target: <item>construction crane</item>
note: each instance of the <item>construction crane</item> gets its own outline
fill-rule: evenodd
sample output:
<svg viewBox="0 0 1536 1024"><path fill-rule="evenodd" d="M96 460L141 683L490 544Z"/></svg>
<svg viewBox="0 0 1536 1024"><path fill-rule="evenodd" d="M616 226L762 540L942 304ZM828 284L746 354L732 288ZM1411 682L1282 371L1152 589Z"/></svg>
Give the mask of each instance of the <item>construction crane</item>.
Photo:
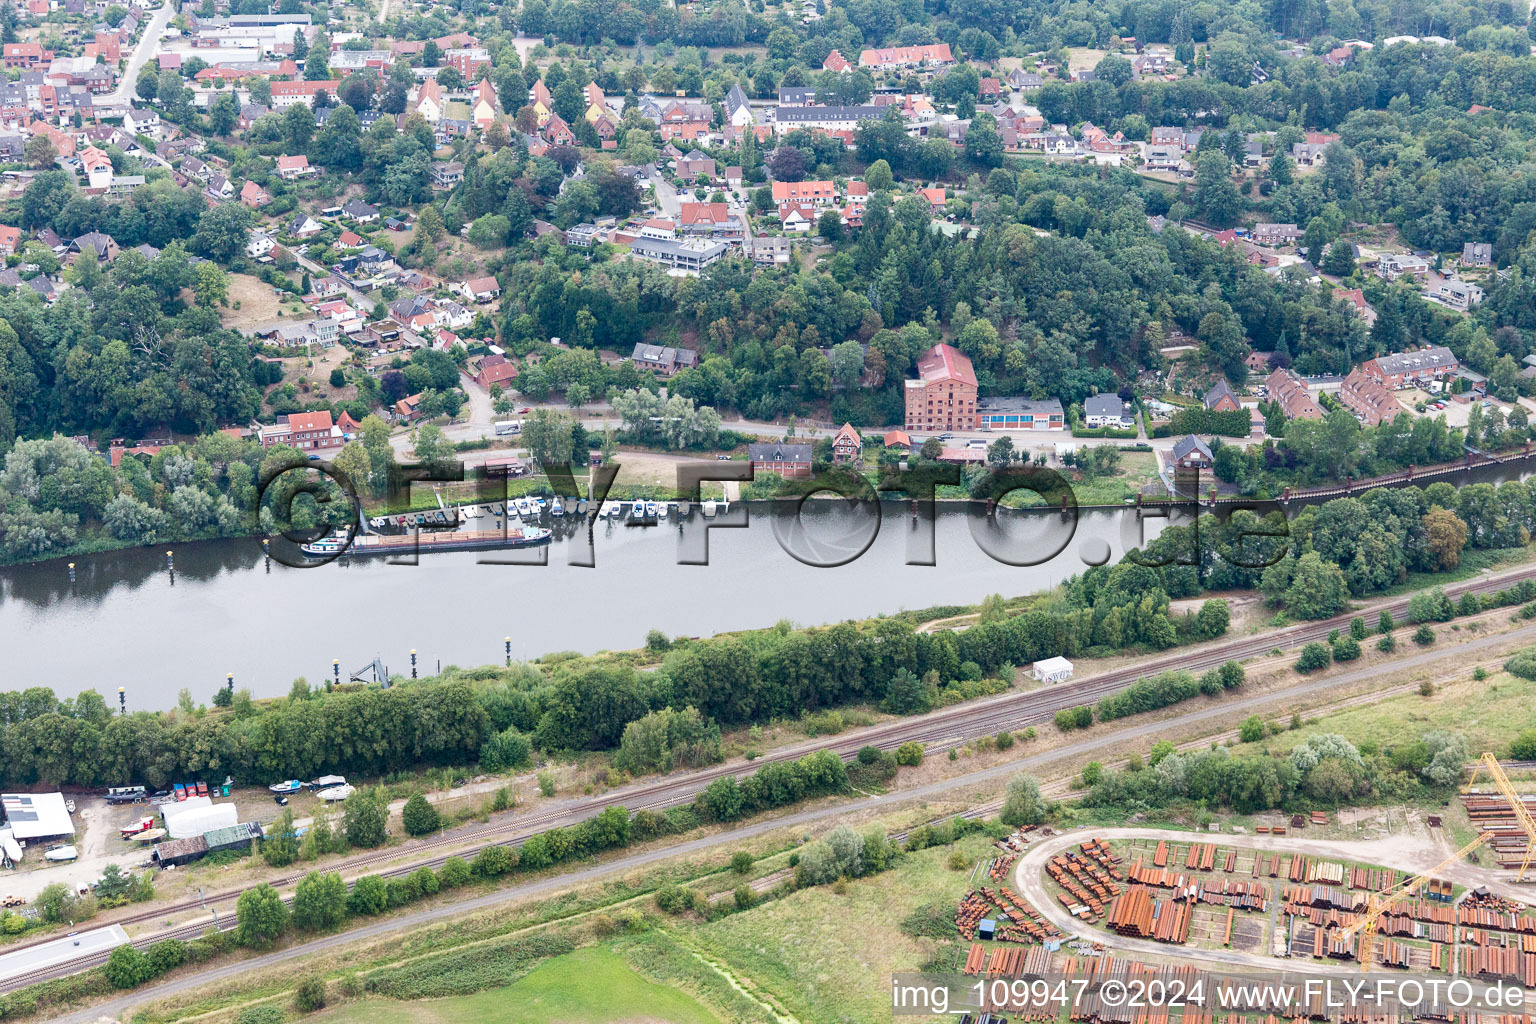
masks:
<svg viewBox="0 0 1536 1024"><path fill-rule="evenodd" d="M1520 826L1526 832L1528 839L1526 852L1522 859L1516 881L1522 881L1536 851L1536 822L1528 811L1520 794L1516 792L1504 772L1496 756L1490 752L1485 752L1481 756L1474 769L1468 784L1468 789L1477 782L1481 773L1486 770L1500 793L1510 804L1512 813Z"/></svg>
<svg viewBox="0 0 1536 1024"><path fill-rule="evenodd" d="M1375 934L1380 919L1443 870L1453 865L1491 839L1494 833L1486 831L1431 869L1381 894L1371 894L1365 914L1341 930L1345 936L1359 935L1358 958L1362 971L1369 971L1371 966Z"/></svg>

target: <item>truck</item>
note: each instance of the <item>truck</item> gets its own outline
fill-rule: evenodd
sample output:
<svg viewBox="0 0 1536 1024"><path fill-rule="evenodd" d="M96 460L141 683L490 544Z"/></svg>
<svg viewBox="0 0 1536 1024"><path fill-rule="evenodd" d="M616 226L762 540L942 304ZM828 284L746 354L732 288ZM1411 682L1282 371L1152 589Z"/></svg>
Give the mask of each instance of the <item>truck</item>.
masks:
<svg viewBox="0 0 1536 1024"><path fill-rule="evenodd" d="M521 432L522 422L518 420L507 420L494 422L494 429L496 436L507 436L519 434Z"/></svg>

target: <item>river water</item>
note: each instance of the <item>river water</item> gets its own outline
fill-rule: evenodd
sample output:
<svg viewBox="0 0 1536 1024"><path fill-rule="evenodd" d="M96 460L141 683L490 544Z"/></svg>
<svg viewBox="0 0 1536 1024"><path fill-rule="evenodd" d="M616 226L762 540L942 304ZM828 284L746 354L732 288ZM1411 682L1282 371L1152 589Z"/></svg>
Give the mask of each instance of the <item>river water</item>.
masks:
<svg viewBox="0 0 1536 1024"><path fill-rule="evenodd" d="M63 561L0 569L0 630L8 665L0 690L47 684L63 697L92 687L110 699L124 686L129 709L168 708L183 686L206 702L228 674L258 697L285 694L296 676L319 684L339 659L343 677L378 658L394 673L409 673L413 647L423 675L449 663L468 666L502 661L508 635L513 658L525 659L560 650L592 651L640 646L650 628L691 637L766 626L782 619L809 626L944 604L973 604L992 592L1013 596L1050 587L1094 562L1116 557L1155 534L1164 521L1119 511L1083 512L1072 531L1056 513L1003 513L997 529L978 528L981 540L1011 562L1047 560L1035 565L1005 564L981 549L966 511L941 509L929 535L903 504L853 510L839 502L808 510L799 520L777 519L762 506L732 508L751 519L745 528L706 528L702 515L642 529L603 519L588 533L570 518L552 521L557 536L550 546L536 549L431 553L406 566L372 558L348 558L315 568L294 568L264 557L259 541L246 539L175 546L172 573L163 547L77 557L73 582ZM547 558L546 565L486 564L513 558ZM708 565L678 563L703 558L698 542L708 536Z"/></svg>

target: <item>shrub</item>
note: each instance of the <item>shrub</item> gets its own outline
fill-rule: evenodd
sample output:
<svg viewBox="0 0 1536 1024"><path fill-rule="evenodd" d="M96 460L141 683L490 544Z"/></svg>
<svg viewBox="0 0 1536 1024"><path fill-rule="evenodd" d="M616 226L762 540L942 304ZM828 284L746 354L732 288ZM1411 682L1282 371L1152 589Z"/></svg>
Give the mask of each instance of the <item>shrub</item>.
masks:
<svg viewBox="0 0 1536 1024"><path fill-rule="evenodd" d="M1383 610L1380 614L1378 620L1378 632L1384 634L1391 632L1395 627L1395 622L1391 612L1388 610Z"/></svg>
<svg viewBox="0 0 1536 1024"><path fill-rule="evenodd" d="M997 749L1000 751L1010 749L1014 742L1014 738L1012 733L1007 730L1002 730L996 736L995 741Z"/></svg>
<svg viewBox="0 0 1536 1024"><path fill-rule="evenodd" d="M311 976L301 981L295 992L295 1006L300 1012L309 1013L322 1009L326 1004L326 987L325 982L321 977Z"/></svg>
<svg viewBox="0 0 1536 1024"><path fill-rule="evenodd" d="M686 887L675 884L669 884L659 888L655 894L655 901L659 909L671 914L679 914L689 911L694 905L694 891Z"/></svg>
<svg viewBox="0 0 1536 1024"><path fill-rule="evenodd" d="M486 740L480 749L480 767L488 773L501 773L527 767L533 749L528 737L515 727L509 727Z"/></svg>
<svg viewBox="0 0 1536 1024"><path fill-rule="evenodd" d="M420 793L414 793L407 801L402 811L402 824L406 832L412 836L422 836L438 830L441 824L441 817L437 809Z"/></svg>
<svg viewBox="0 0 1536 1024"><path fill-rule="evenodd" d="M1101 780L1103 776L1103 767L1101 763L1097 761L1091 761L1084 765L1081 773L1082 779L1085 785L1090 787L1098 784Z"/></svg>
<svg viewBox="0 0 1536 1024"><path fill-rule="evenodd" d="M1253 715L1243 721L1240 726L1239 733L1239 739L1244 743L1256 742L1264 738L1266 731L1264 723L1259 716Z"/></svg>
<svg viewBox="0 0 1536 1024"><path fill-rule="evenodd" d="M756 902L756 895L753 889L747 885L741 885L734 890L733 896L735 905L738 910L750 909Z"/></svg>
<svg viewBox="0 0 1536 1024"><path fill-rule="evenodd" d="M750 853L746 851L737 851L732 855L731 862L731 868L735 873L743 875L747 873L751 870L754 863L754 859Z"/></svg>
<svg viewBox="0 0 1536 1024"><path fill-rule="evenodd" d="M342 369L338 367L330 371L329 380L330 386L334 388L341 388L346 386L346 378Z"/></svg>
<svg viewBox="0 0 1536 1024"><path fill-rule="evenodd" d="M1417 644L1424 646L1430 645L1434 643L1436 639L1436 635L1433 629L1426 623L1419 626L1415 631L1412 636L1413 641Z"/></svg>
<svg viewBox="0 0 1536 1024"><path fill-rule="evenodd" d="M461 887L469 883L472 878L472 871L469 865L462 857L455 856L447 859L438 873L439 888L446 889Z"/></svg>
<svg viewBox="0 0 1536 1024"><path fill-rule="evenodd" d="M473 872L484 878L494 878L507 873L514 867L512 851L505 846L491 845L482 849L473 862Z"/></svg>
<svg viewBox="0 0 1536 1024"><path fill-rule="evenodd" d="M115 988L124 989L133 988L149 980L155 973L153 965L149 958L129 944L123 944L113 949L104 967L104 972L108 980Z"/></svg>
<svg viewBox="0 0 1536 1024"><path fill-rule="evenodd" d="M1054 717L1054 722L1058 729L1064 732L1072 730L1076 728L1076 717L1073 709L1067 708L1057 711Z"/></svg>
<svg viewBox="0 0 1536 1024"><path fill-rule="evenodd" d="M1325 644L1313 641L1304 646L1294 668L1299 672L1306 673L1327 667L1332 661L1331 649Z"/></svg>
<svg viewBox="0 0 1536 1024"><path fill-rule="evenodd" d="M1349 630L1351 637L1356 640L1362 640L1366 638L1368 631L1365 621L1362 617L1357 616L1351 619Z"/></svg>
<svg viewBox="0 0 1536 1024"><path fill-rule="evenodd" d="M284 1024L285 1016L280 1008L270 1005L246 1007L238 1013L234 1019L234 1024Z"/></svg>
<svg viewBox="0 0 1536 1024"><path fill-rule="evenodd" d="M347 906L350 913L360 916L372 916L383 912L388 905L387 885L384 879L374 874L356 879L348 896Z"/></svg>
<svg viewBox="0 0 1536 1024"><path fill-rule="evenodd" d="M1475 681L1482 681L1486 680L1488 674L1485 668L1481 666L1477 666L1472 673L1472 679Z"/></svg>
<svg viewBox="0 0 1536 1024"><path fill-rule="evenodd" d="M1420 695L1425 697L1432 696L1434 692L1434 688L1433 683L1428 680L1423 680L1420 685L1419 690Z"/></svg>
<svg viewBox="0 0 1536 1024"><path fill-rule="evenodd" d="M156 975L175 969L187 961L189 953L187 943L177 939L167 939L156 943L148 948L147 955Z"/></svg>
<svg viewBox="0 0 1536 1024"><path fill-rule="evenodd" d="M547 770L539 772L536 777L541 794L546 797L550 797L554 795L555 791L555 780L553 774Z"/></svg>
<svg viewBox="0 0 1536 1024"><path fill-rule="evenodd" d="M923 745L915 741L910 741L901 745L897 748L895 756L898 765L914 767L921 765L925 753Z"/></svg>
<svg viewBox="0 0 1536 1024"><path fill-rule="evenodd" d="M1518 760L1536 760L1536 729L1527 729L1520 732L1512 742L1510 752L1510 758Z"/></svg>
<svg viewBox="0 0 1536 1024"><path fill-rule="evenodd" d="M1347 636L1341 638L1332 645L1332 656L1335 661L1346 661L1358 659L1361 654L1361 646L1358 640L1352 636Z"/></svg>
<svg viewBox="0 0 1536 1024"><path fill-rule="evenodd" d="M1389 633L1381 635L1377 643L1378 650L1386 653L1390 653L1394 651L1396 646L1394 637Z"/></svg>
<svg viewBox="0 0 1536 1024"><path fill-rule="evenodd" d="M1530 680L1536 680L1536 648L1528 648L1517 653L1507 661L1504 666L1505 671L1520 678Z"/></svg>

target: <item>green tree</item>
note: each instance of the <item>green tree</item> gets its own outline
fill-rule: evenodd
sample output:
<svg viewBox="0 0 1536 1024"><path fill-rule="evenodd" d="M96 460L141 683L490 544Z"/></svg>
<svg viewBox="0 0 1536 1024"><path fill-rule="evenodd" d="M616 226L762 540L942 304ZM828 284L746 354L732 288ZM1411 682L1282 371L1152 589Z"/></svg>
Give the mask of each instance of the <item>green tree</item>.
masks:
<svg viewBox="0 0 1536 1024"><path fill-rule="evenodd" d="M441 824L441 818L436 808L421 793L415 793L407 801L402 812L402 824L406 832L412 836L422 836L438 830Z"/></svg>
<svg viewBox="0 0 1536 1024"><path fill-rule="evenodd" d="M145 955L131 945L123 944L113 949L104 967L104 972L108 980L115 988L123 989L133 988L151 979L155 973L153 965Z"/></svg>
<svg viewBox="0 0 1536 1024"><path fill-rule="evenodd" d="M241 893L237 901L236 911L237 925L234 934L236 943L252 948L266 948L279 938L287 928L290 914L276 891L269 885L262 883Z"/></svg>
<svg viewBox="0 0 1536 1024"><path fill-rule="evenodd" d="M292 808L285 808L277 820L265 830L261 846L261 853L266 862L273 867L284 867L297 860L299 852L299 843ZM227 688L220 692L227 692Z"/></svg>
<svg viewBox="0 0 1536 1024"><path fill-rule="evenodd" d="M1031 776L1023 773L1013 776L1006 788L1005 800L999 816L1002 823L1016 827L1029 824L1042 824L1046 819L1049 808L1041 793L1038 782Z"/></svg>
<svg viewBox="0 0 1536 1024"><path fill-rule="evenodd" d="M373 848L381 845L387 840L386 814L379 802L370 795L356 791L344 801L343 831L349 844L361 848Z"/></svg>
<svg viewBox="0 0 1536 1024"><path fill-rule="evenodd" d="M297 884L292 907L292 916L294 924L301 929L309 931L329 931L338 928L346 917L348 897L347 887L338 873L311 871Z"/></svg>

